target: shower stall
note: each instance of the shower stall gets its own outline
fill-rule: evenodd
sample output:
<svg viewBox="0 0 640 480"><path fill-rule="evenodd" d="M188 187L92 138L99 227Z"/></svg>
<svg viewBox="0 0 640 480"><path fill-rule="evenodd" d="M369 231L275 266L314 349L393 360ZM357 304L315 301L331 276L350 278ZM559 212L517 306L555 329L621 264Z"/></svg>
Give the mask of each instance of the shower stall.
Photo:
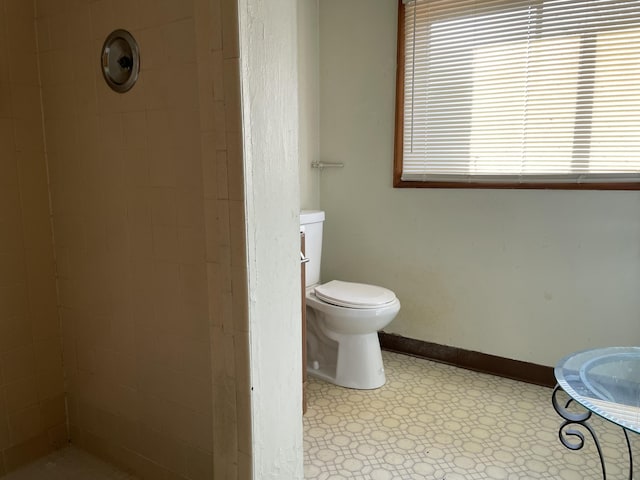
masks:
<svg viewBox="0 0 640 480"><path fill-rule="evenodd" d="M0 384L0 475L70 442L146 479L251 478L251 450L246 251L234 246L245 244L237 1L211 0L0 0ZM106 37L117 28L127 30L140 46L140 79L125 93L110 90L100 69L100 50Z"/></svg>

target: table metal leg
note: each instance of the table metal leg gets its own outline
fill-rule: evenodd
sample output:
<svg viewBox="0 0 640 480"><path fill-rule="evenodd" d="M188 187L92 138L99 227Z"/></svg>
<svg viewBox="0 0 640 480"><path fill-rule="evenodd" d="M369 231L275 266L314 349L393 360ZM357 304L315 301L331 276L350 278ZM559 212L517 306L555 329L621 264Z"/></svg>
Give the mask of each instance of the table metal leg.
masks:
<svg viewBox="0 0 640 480"><path fill-rule="evenodd" d="M630 442L627 430L624 428L622 428L624 433L628 451L629 459L629 480L633 480L633 462L632 451Z"/></svg>
<svg viewBox="0 0 640 480"><path fill-rule="evenodd" d="M558 434L561 443L567 448L575 451L583 448L585 441L585 436L581 431L570 427L575 426L581 426L589 432L593 439L600 459L602 470L603 480L606 480L606 474L605 461L599 441L593 428L586 422L590 419L592 412L588 410L581 412L573 412L568 410L569 405L574 401L571 397L563 406L559 401L557 397L558 391L562 391L560 386L556 385L552 395L552 403L555 410L565 421L561 425ZM629 456L629 480L633 480L633 463L631 446L626 429L623 429Z"/></svg>

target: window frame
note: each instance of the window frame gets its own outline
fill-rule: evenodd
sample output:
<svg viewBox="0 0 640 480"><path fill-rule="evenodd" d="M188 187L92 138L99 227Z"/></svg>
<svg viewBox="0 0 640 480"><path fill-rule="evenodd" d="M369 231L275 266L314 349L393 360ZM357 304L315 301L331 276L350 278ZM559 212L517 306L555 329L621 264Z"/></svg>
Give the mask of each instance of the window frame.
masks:
<svg viewBox="0 0 640 480"><path fill-rule="evenodd" d="M396 76L395 134L394 147L393 188L402 188L489 189L537 189L572 190L640 190L640 180L633 182L607 181L578 183L574 182L553 182L527 183L514 181L502 182L446 181L427 180L423 181L413 180L402 180L403 162L404 116L404 107L405 37L405 6L403 0L398 0L398 11Z"/></svg>

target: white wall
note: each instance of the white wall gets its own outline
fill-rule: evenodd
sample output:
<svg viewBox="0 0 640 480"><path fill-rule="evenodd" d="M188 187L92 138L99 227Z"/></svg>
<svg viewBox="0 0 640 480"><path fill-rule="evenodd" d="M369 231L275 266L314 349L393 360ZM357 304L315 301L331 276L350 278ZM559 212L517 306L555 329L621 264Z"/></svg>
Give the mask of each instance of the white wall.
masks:
<svg viewBox="0 0 640 480"><path fill-rule="evenodd" d="M302 395L299 234L297 58L297 31L296 0L239 0L240 49L243 116L246 218L249 291L249 314L252 428L253 448L253 479L302 479Z"/></svg>
<svg viewBox="0 0 640 480"><path fill-rule="evenodd" d="M381 284L394 290L402 302L401 313L386 331L409 337L551 366L570 351L602 345L640 345L640 192L408 189L392 189L397 0L321 0L320 5L320 51L321 157L345 162L344 170L324 172L321 184L321 206L326 212L323 277Z"/></svg>
<svg viewBox="0 0 640 480"><path fill-rule="evenodd" d="M319 11L318 0L298 0L298 43L299 101L299 154L301 209L318 209L320 204L319 191L319 171L311 168L311 162L319 160Z"/></svg>

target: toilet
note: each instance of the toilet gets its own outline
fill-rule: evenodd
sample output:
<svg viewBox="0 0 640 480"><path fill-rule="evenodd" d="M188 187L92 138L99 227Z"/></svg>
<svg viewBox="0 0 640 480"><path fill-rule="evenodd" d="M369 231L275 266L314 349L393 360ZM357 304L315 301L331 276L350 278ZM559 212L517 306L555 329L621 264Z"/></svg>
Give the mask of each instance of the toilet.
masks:
<svg viewBox="0 0 640 480"><path fill-rule="evenodd" d="M373 389L381 387L386 381L380 347L377 333L392 321L400 310L400 302L391 290L378 286L334 280L320 284L320 273L323 225L325 212L317 210L303 210L300 214L300 225L305 234L305 254L309 261L306 267L307 368L308 374L337 385L355 389Z"/></svg>

